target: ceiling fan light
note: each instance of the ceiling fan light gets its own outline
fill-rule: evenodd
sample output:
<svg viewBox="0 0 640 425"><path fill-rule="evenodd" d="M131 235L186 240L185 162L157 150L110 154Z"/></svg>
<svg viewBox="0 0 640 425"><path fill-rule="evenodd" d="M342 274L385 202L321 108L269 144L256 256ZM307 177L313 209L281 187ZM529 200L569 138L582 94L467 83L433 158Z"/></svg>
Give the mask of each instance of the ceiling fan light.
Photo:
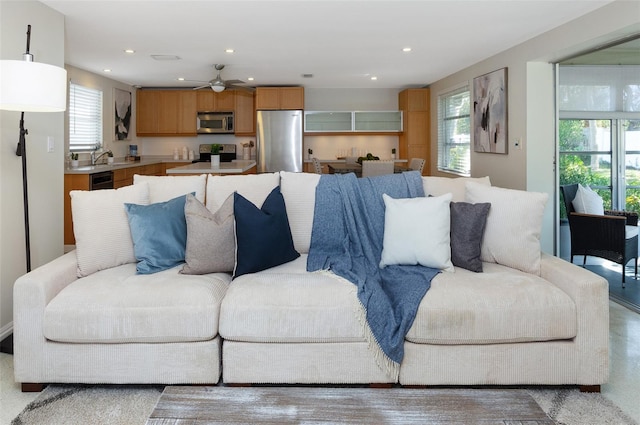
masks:
<svg viewBox="0 0 640 425"><path fill-rule="evenodd" d="M213 91L218 93L224 91L225 89L225 85L217 82L211 85Z"/></svg>

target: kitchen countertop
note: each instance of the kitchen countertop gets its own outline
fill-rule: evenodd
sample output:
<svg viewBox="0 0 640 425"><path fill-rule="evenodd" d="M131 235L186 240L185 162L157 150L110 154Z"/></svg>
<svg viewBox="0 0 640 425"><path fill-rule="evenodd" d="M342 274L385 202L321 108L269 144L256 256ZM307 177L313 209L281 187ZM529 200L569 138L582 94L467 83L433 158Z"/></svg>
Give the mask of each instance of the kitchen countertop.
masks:
<svg viewBox="0 0 640 425"><path fill-rule="evenodd" d="M192 162L189 160L174 160L172 156L152 156L148 157L141 157L141 160L137 161L127 161L123 159L119 159L112 164L84 165L73 168L65 168L65 174L92 174L100 172L109 171L128 168L161 163L179 163Z"/></svg>
<svg viewBox="0 0 640 425"><path fill-rule="evenodd" d="M228 174L241 174L256 166L256 160L235 160L231 162L221 162L219 167L212 168L209 162L199 162L173 168L167 170L166 174L205 174L210 173L217 174L215 173Z"/></svg>

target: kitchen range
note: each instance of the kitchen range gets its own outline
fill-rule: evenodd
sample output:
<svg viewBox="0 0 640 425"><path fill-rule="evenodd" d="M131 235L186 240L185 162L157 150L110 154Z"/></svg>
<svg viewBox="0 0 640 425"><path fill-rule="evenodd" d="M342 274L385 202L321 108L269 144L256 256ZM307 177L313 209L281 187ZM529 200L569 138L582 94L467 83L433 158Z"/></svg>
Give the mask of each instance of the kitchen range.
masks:
<svg viewBox="0 0 640 425"><path fill-rule="evenodd" d="M236 148L236 144L220 144L220 149L219 153L220 157L220 162L229 162L233 161L237 159ZM211 162L211 144L200 144L199 149L199 158L193 160L192 163L205 162Z"/></svg>

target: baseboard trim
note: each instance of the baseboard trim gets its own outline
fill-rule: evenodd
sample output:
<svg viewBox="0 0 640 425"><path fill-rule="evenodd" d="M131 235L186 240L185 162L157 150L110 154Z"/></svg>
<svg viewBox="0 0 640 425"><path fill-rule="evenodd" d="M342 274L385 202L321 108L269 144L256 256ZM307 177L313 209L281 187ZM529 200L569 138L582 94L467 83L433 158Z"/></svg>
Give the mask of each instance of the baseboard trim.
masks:
<svg viewBox="0 0 640 425"><path fill-rule="evenodd" d="M13 333L13 322L10 322L4 326L0 329L0 341L2 341Z"/></svg>

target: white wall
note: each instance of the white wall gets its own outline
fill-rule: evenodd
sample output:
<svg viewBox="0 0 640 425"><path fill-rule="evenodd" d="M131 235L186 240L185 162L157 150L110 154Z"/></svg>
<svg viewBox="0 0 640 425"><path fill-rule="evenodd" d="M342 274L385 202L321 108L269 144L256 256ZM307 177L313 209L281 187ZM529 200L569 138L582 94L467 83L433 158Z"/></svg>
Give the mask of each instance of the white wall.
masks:
<svg viewBox="0 0 640 425"><path fill-rule="evenodd" d="M63 194L64 112L54 113L25 113L25 127L29 131L26 139L31 242L31 261L34 268L47 262L63 253ZM15 280L26 271L24 231L21 158L15 155L16 145L19 138L19 112L0 111L0 340L11 332L13 311L12 304L12 291ZM21 60L25 50L27 25L31 24L31 51L35 61L64 67L64 17L41 3L28 1L0 1L0 59ZM47 136L54 136L54 152L47 153Z"/></svg>
<svg viewBox="0 0 640 425"><path fill-rule="evenodd" d="M473 176L490 176L492 184L503 187L544 192L549 194L549 201L545 214L541 242L543 251L554 253L554 227L553 212L556 200L554 166L556 132L555 127L555 102L553 68L550 63L626 35L639 32L640 2L634 2L618 0L575 20L431 84L432 160L431 168L436 175L447 175L437 171L437 95L468 80L470 86L473 78L503 67L508 67L508 129L509 151L507 155L471 153L471 172ZM522 149L513 148L515 138L521 139Z"/></svg>

